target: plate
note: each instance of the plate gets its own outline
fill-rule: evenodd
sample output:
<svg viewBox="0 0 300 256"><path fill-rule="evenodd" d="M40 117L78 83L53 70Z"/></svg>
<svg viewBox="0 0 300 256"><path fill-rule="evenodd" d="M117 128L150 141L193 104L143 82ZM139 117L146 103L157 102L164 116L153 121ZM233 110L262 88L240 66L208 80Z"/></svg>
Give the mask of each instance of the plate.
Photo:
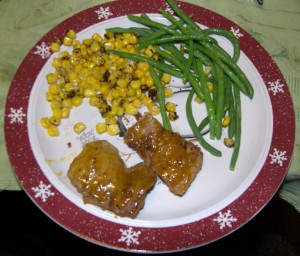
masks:
<svg viewBox="0 0 300 256"><path fill-rule="evenodd" d="M126 1L122 0L93 7L77 14L63 22L48 33L34 46L21 64L12 82L8 95L5 113L5 135L9 157L19 182L28 195L44 213L60 225L74 234L96 244L115 249L134 252L175 252L205 245L226 236L249 221L264 207L276 192L284 179L291 157L294 143L295 129L294 111L288 87L278 67L261 45L239 26L219 15L208 10L188 3L180 2L180 7L188 14L194 14L195 21L205 27L222 27L232 31L239 38L242 52L238 63L249 79L254 87L255 94L252 100L242 96L242 141L239 159L235 171L229 171L231 150L226 148L220 140L210 142L222 151L223 157L217 158L204 151L204 160L203 167L187 192L183 197L173 196L162 182L158 181L153 190L146 198L145 206L135 219L118 217L93 205L83 204L82 199L66 176L69 165L85 143L98 139L106 139L118 148L128 167L142 160L123 143L122 138L117 136L98 135L93 128L100 117L97 111L84 102L83 106L71 111L71 117L62 123L61 135L57 138L50 138L39 124L39 119L50 114L50 109L43 98L48 88L45 77L52 70L51 63L55 54L50 54L49 47L53 38L63 37L66 30L71 29L78 31L77 38L81 40L97 32L103 35L105 28L118 26L127 27L134 25L125 17L129 13L147 13L154 19L166 22L156 11L160 8L169 9L165 1ZM173 125L174 129L183 132L189 132L183 109L178 109L180 117ZM77 121L84 121L88 127L81 135L74 135L73 126ZM232 49L229 42L221 37L216 37L220 44L230 53ZM179 93L173 98L180 106L184 105L185 93Z"/></svg>

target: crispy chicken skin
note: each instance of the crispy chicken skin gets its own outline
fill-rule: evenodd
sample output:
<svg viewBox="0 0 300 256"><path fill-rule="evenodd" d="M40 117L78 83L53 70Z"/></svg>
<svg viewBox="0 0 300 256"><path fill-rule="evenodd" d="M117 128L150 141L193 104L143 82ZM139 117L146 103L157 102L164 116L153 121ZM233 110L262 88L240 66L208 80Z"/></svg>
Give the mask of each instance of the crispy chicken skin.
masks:
<svg viewBox="0 0 300 256"><path fill-rule="evenodd" d="M156 176L148 165L141 163L129 168L127 168L124 162L121 158L116 148L106 141L95 141L86 144L80 154L72 161L67 174L70 179L72 184L76 187L78 192L82 194L83 199L85 203L93 204L114 212L120 216L134 218L143 206L146 194L152 188L156 182Z"/></svg>
<svg viewBox="0 0 300 256"><path fill-rule="evenodd" d="M187 190L202 166L203 156L201 149L192 143L187 141L178 134L164 129L158 121L147 112L138 122L128 129L124 136L124 140L127 145L138 152L141 158L152 167L152 169L166 184L169 188L170 191L177 195L183 195Z"/></svg>

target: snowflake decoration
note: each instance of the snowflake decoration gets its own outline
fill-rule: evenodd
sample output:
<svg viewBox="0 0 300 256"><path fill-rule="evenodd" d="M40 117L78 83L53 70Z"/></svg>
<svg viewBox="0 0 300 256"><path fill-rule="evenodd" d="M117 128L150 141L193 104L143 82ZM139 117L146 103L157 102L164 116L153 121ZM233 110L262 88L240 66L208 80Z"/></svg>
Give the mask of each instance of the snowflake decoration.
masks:
<svg viewBox="0 0 300 256"><path fill-rule="evenodd" d="M271 156L271 162L269 163L273 164L278 163L281 167L282 165L284 160L285 162L287 159L285 155L286 153L286 151L280 151L276 148L274 148L274 150L273 154L269 154L270 158Z"/></svg>
<svg viewBox="0 0 300 256"><path fill-rule="evenodd" d="M100 7L99 9L95 11L97 13L99 21L100 20L104 18L106 20L107 20L109 16L113 15L110 11L110 7L105 7L107 8Z"/></svg>
<svg viewBox="0 0 300 256"><path fill-rule="evenodd" d="M227 212L223 214L222 212L219 212L219 214L218 218L212 219L215 221L219 223L220 227L221 230L227 226L231 228L232 227L231 223L237 221L237 218L233 217L230 210L227 211Z"/></svg>
<svg viewBox="0 0 300 256"><path fill-rule="evenodd" d="M11 118L10 122L11 124L14 123L23 123L23 117L24 117L27 115L23 113L23 109L22 107L18 109L10 108L11 113L7 116Z"/></svg>
<svg viewBox="0 0 300 256"><path fill-rule="evenodd" d="M83 146L87 143L94 141L98 138L96 137L93 129L92 129L89 131L83 132L80 136L75 139L78 139L80 141L82 146Z"/></svg>
<svg viewBox="0 0 300 256"><path fill-rule="evenodd" d="M141 233L142 232L138 231L137 232L132 230L132 227L130 227L130 228L126 230L120 229L121 235L121 237L117 240L120 242L125 242L128 247L131 243L133 243L139 245L138 238Z"/></svg>
<svg viewBox="0 0 300 256"><path fill-rule="evenodd" d="M37 50L33 53L38 55L43 59L49 58L50 54L51 55L50 51L50 47L45 44L47 43L43 42L42 43L40 46L36 46Z"/></svg>
<svg viewBox="0 0 300 256"><path fill-rule="evenodd" d="M268 83L270 87L268 90L273 92L273 95L276 95L278 93L284 93L284 91L282 87L285 85L281 84L280 83L279 79L275 80L277 81L272 82L268 82Z"/></svg>
<svg viewBox="0 0 300 256"><path fill-rule="evenodd" d="M243 37L243 35L240 31L240 29L238 28L231 27L230 31L235 35L233 36L236 36L238 38Z"/></svg>
<svg viewBox="0 0 300 256"><path fill-rule="evenodd" d="M53 196L54 196L55 193L50 190L51 186L52 185L45 185L41 180L40 183L37 187L33 187L31 188L35 193L35 198L39 198L39 196L42 200L42 202L44 202L46 201L48 197Z"/></svg>

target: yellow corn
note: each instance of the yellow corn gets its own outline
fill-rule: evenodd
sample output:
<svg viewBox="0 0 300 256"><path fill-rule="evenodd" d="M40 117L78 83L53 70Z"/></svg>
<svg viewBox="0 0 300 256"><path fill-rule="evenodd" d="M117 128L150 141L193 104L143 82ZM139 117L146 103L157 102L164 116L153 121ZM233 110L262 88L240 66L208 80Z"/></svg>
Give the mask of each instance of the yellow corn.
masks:
<svg viewBox="0 0 300 256"><path fill-rule="evenodd" d="M113 125L108 125L107 127L107 131L109 135L114 136L119 134L120 132L119 126L116 124L111 124Z"/></svg>
<svg viewBox="0 0 300 256"><path fill-rule="evenodd" d="M150 114L155 115L156 115L160 113L160 108L153 102L151 102L151 103L147 105L147 108L150 113Z"/></svg>
<svg viewBox="0 0 300 256"><path fill-rule="evenodd" d="M47 130L48 135L52 137L58 136L59 134L58 127L56 126L50 126Z"/></svg>
<svg viewBox="0 0 300 256"><path fill-rule="evenodd" d="M101 134L106 132L107 131L107 127L106 123L102 122L103 123L97 123L95 128L97 133Z"/></svg>
<svg viewBox="0 0 300 256"><path fill-rule="evenodd" d="M86 129L86 125L82 122L79 122L74 125L74 129L75 133L79 134L85 130Z"/></svg>
<svg viewBox="0 0 300 256"><path fill-rule="evenodd" d="M49 121L48 117L44 117L40 119L40 122L42 126L43 127L47 129L51 126L51 122Z"/></svg>
<svg viewBox="0 0 300 256"><path fill-rule="evenodd" d="M224 143L226 146L232 148L230 147L234 147L235 141L231 138L224 138Z"/></svg>
<svg viewBox="0 0 300 256"><path fill-rule="evenodd" d="M199 104L203 103L205 101L197 96L195 96L194 101Z"/></svg>
<svg viewBox="0 0 300 256"><path fill-rule="evenodd" d="M166 106L166 110L170 112L175 112L176 110L176 104L171 102L167 102L165 108Z"/></svg>
<svg viewBox="0 0 300 256"><path fill-rule="evenodd" d="M228 115L226 116L225 116L222 122L222 126L225 127L227 127L230 123L231 119L229 115Z"/></svg>

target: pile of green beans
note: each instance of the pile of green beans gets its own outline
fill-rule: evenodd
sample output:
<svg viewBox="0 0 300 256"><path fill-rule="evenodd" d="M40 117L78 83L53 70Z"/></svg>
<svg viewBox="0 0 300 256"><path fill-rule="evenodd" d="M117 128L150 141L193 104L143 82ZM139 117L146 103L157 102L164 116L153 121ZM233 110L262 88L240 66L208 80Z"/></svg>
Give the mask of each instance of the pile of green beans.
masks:
<svg viewBox="0 0 300 256"><path fill-rule="evenodd" d="M191 88L186 104L186 112L188 121L196 139L202 147L214 156L222 156L221 151L213 147L205 140L201 134L201 130L208 125L210 130L210 139L221 139L223 129L222 125L223 119L226 115L230 116L230 123L228 127L228 137L234 141L233 151L229 168L234 171L239 154L241 137L241 101L240 94L242 93L252 99L254 92L253 88L246 76L237 64L240 54L240 48L238 39L228 30L220 28L214 28L202 29L193 20L191 16L186 15L182 9L178 6L174 0L166 0L170 7L178 17L176 18L169 13L162 9L158 11L170 22L170 26L152 20L145 14L141 14L140 16L128 15L128 19L145 26L141 28L134 27L125 29L119 28L113 28L107 29L107 32L119 33L134 31L139 34L138 45L134 54L116 50L108 50L124 58L150 63L150 70L155 83L158 94L158 99L161 109L163 124L166 129L172 130L172 128L164 107L165 102L163 88L158 75L155 69L169 74L173 76L181 78L184 83L190 84ZM198 126L196 123L192 109L192 99L196 95L205 102L207 115ZM218 44L217 40L210 35L224 36L231 41L233 48L232 57L222 48ZM165 61L158 61L143 55L142 50L149 46L155 46L155 52ZM212 94L208 88L208 82L213 82L214 88ZM208 66L211 70L209 75L205 74L204 70Z"/></svg>

